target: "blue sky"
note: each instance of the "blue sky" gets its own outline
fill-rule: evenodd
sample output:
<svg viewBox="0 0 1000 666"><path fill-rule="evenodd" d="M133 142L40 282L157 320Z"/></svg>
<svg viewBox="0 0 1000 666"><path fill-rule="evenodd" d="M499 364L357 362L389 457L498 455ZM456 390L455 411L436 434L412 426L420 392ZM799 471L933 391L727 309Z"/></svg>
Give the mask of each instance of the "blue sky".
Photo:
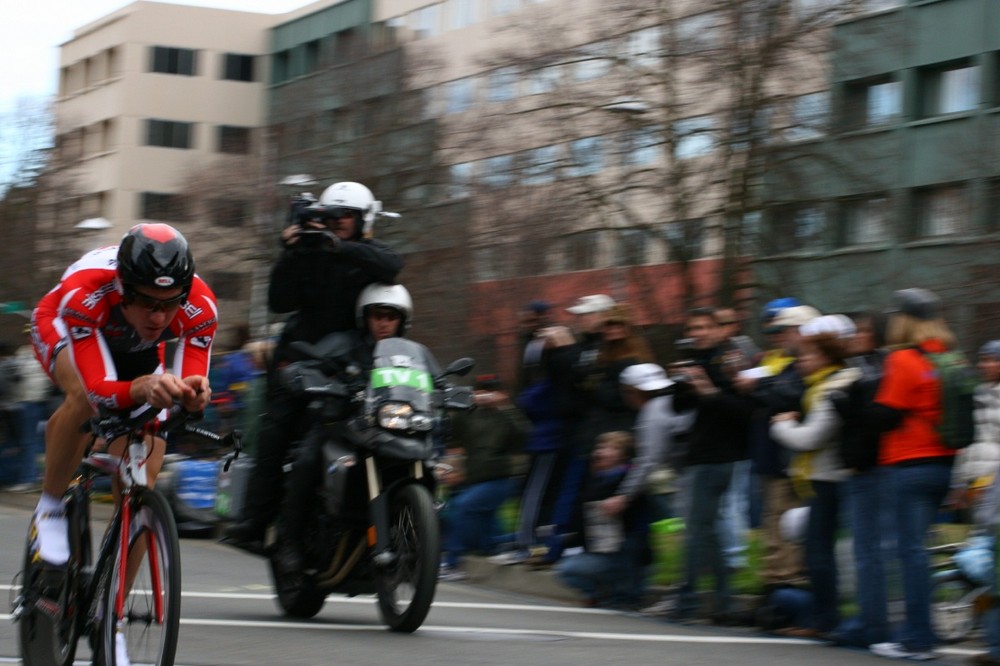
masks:
<svg viewBox="0 0 1000 666"><path fill-rule="evenodd" d="M127 0L6 0L0 3L0 39L5 57L0 59L0 184L6 182L7 174L2 171L10 162L10 134L3 126L9 127L21 100L25 98L42 98L55 94L57 86L59 45L72 37L74 30L131 3ZM182 0L173 4L193 5L269 13L282 13L310 4L310 0Z"/></svg>

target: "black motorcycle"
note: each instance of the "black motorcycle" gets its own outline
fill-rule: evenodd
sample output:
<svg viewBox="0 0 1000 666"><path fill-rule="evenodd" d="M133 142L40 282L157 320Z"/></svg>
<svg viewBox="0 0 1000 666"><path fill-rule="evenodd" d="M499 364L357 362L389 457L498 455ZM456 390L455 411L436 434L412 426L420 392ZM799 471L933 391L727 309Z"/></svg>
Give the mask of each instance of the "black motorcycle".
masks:
<svg viewBox="0 0 1000 666"><path fill-rule="evenodd" d="M440 530L433 499L436 483L433 471L435 452L434 437L446 409L471 409L474 401L469 387L448 385L446 377L467 374L474 364L471 359L458 359L441 372L425 347L405 338L389 338L376 344L371 372L364 371L354 358L357 337L337 332L312 345L294 342L293 347L306 360L292 363L281 370L281 379L293 394L309 402L309 422L306 436L295 448L285 469L286 502L297 493L307 493L297 505L304 507L303 570L289 570L281 556L281 541L272 542L266 549L279 605L288 616L306 619L318 613L330 592L351 596L376 593L383 620L392 631L413 632L422 624L434 599L440 556Z"/></svg>

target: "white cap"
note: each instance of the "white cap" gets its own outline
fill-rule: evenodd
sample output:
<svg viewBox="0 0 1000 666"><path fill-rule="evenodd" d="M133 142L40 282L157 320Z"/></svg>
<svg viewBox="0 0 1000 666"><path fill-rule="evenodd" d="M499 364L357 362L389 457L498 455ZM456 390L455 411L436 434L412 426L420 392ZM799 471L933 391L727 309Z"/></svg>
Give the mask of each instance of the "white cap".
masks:
<svg viewBox="0 0 1000 666"><path fill-rule="evenodd" d="M609 296L604 294L587 295L579 298L575 304L566 310L573 314L588 314L602 312L609 310L615 305L615 301Z"/></svg>
<svg viewBox="0 0 1000 666"><path fill-rule="evenodd" d="M821 316L821 312L810 306L802 305L782 309L768 325L772 327L796 327L801 326L816 318Z"/></svg>
<svg viewBox="0 0 1000 666"><path fill-rule="evenodd" d="M856 327L853 321L845 315L839 314L833 315L826 315L815 318L800 327L799 332L803 337L825 334L833 334L840 338L845 338L853 336L857 331Z"/></svg>
<svg viewBox="0 0 1000 666"><path fill-rule="evenodd" d="M642 391L652 391L661 390L675 383L668 379L665 371L661 366L651 363L644 363L629 366L624 369L620 375L619 382Z"/></svg>

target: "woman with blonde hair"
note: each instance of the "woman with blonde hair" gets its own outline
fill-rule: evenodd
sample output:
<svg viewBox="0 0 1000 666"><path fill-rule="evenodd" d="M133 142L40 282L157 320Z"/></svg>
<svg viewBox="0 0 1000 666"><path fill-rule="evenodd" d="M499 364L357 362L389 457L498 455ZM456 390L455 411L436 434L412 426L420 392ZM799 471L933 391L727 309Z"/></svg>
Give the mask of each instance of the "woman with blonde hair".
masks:
<svg viewBox="0 0 1000 666"><path fill-rule="evenodd" d="M884 371L871 416L883 432L878 463L886 470L896 507L890 507L898 528L898 554L902 568L905 603L905 619L894 641L870 645L871 652L884 657L921 660L933 658L933 648L938 641L930 623L930 572L924 540L949 490L953 462L956 451L946 446L936 429L942 417L941 383L934 365L928 355L950 351L956 340L940 314L940 299L930 291L916 287L894 292L885 340L893 350L885 360Z"/></svg>

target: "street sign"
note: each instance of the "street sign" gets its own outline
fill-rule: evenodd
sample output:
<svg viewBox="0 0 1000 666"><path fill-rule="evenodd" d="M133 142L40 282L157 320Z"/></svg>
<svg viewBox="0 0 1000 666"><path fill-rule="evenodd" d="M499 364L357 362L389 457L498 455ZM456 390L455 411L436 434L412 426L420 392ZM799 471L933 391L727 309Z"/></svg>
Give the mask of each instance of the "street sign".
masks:
<svg viewBox="0 0 1000 666"><path fill-rule="evenodd" d="M11 301L9 302L0 302L0 314L14 314L27 310L25 302L15 301Z"/></svg>

